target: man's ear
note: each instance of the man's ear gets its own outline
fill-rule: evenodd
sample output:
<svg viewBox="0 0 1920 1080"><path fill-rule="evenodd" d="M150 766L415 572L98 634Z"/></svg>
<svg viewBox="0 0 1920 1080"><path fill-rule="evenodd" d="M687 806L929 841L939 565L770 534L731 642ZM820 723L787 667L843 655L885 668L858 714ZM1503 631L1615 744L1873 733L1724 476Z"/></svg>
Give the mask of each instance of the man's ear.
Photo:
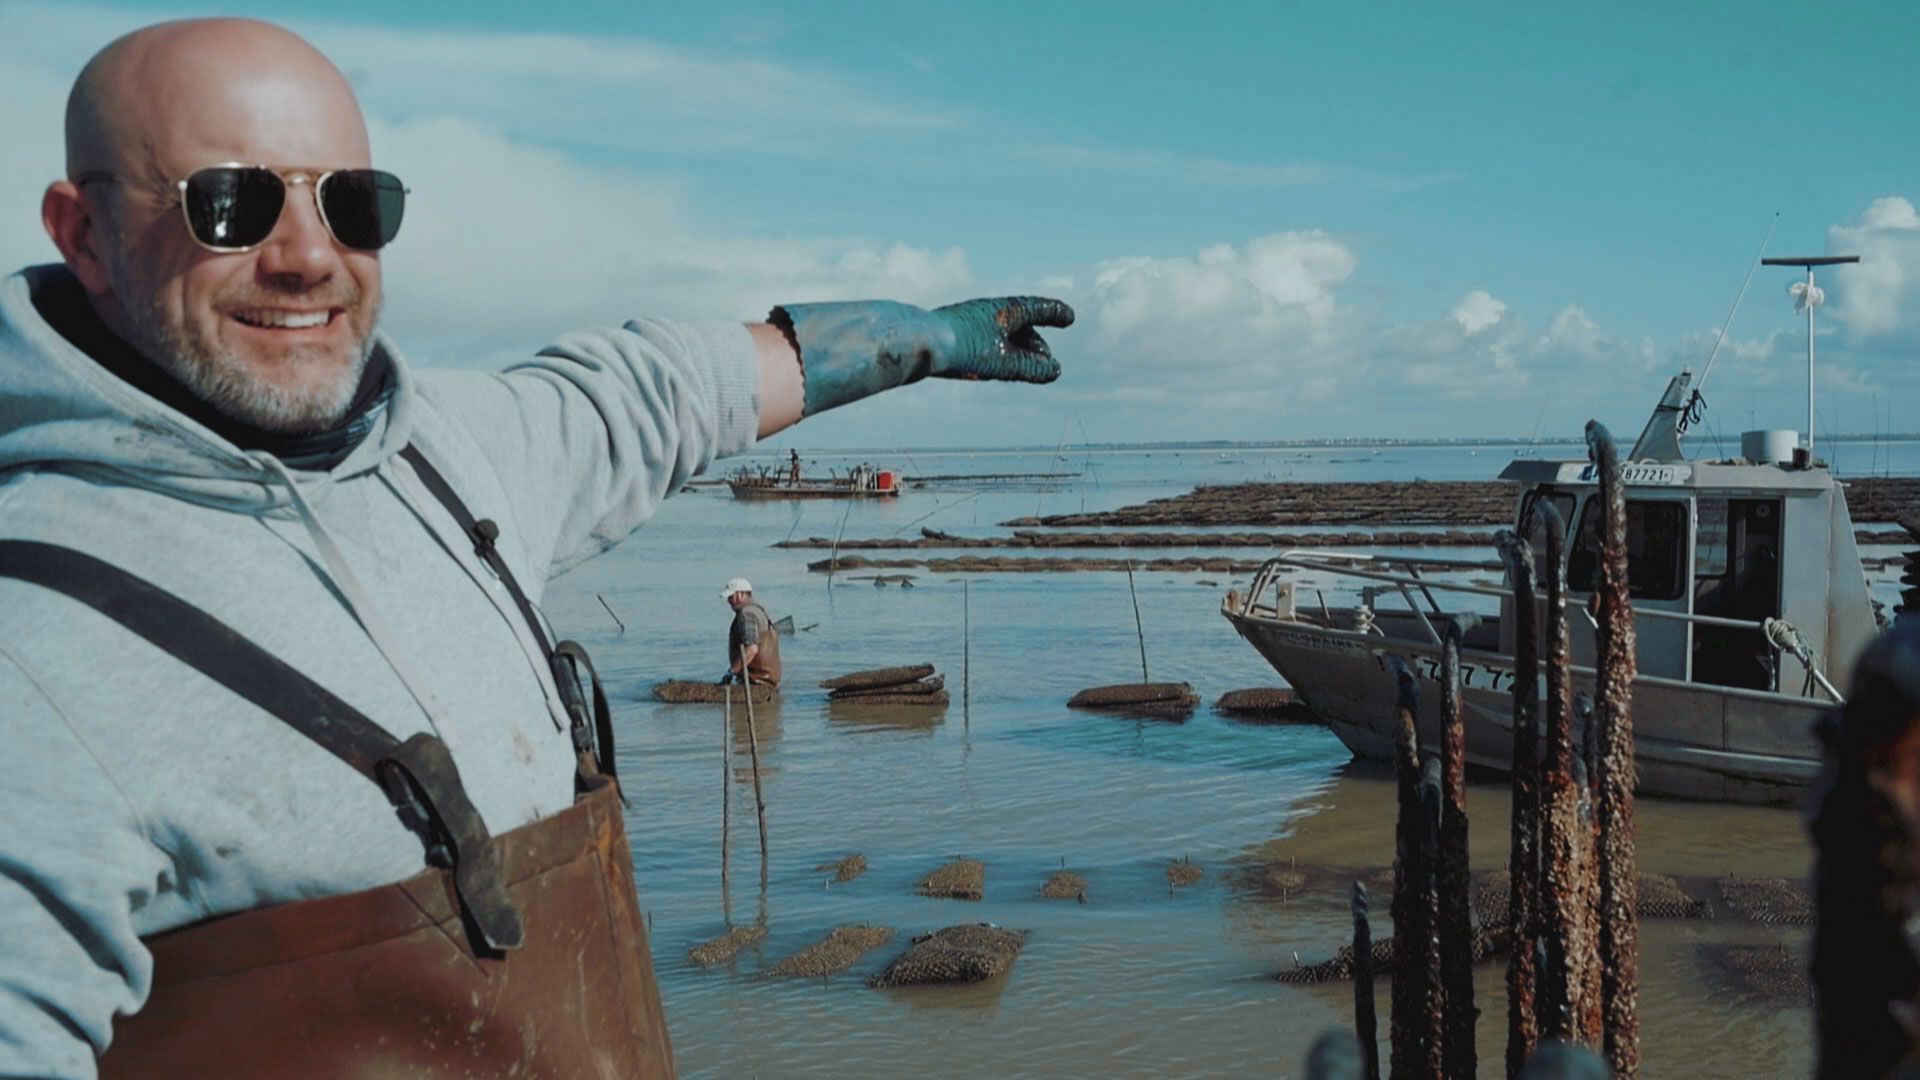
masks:
<svg viewBox="0 0 1920 1080"><path fill-rule="evenodd" d="M98 221L86 204L78 187L70 181L58 180L49 185L43 197L42 210L43 226L63 257L65 263L88 292L102 295L111 291L110 277L97 249L104 234Z"/></svg>

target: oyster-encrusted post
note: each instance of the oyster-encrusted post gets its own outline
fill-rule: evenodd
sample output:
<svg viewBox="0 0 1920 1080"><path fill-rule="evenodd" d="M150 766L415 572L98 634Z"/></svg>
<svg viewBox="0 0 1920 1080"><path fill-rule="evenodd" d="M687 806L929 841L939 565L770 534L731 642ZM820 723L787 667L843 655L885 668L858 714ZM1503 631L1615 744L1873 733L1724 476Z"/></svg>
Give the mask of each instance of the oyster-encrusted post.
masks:
<svg viewBox="0 0 1920 1080"><path fill-rule="evenodd" d="M1595 593L1597 667L1596 720L1599 724L1596 761L1595 801L1599 833L1600 905L1600 945L1606 1056L1616 1078L1634 1080L1640 1065L1638 1016L1637 891L1634 812L1635 760L1631 699L1637 664L1635 623L1630 598L1625 495L1617 448L1606 426L1591 420L1586 429L1589 454L1598 475L1602 520L1598 586Z"/></svg>
<svg viewBox="0 0 1920 1080"><path fill-rule="evenodd" d="M1432 1075L1424 1068L1427 1054L1428 972L1424 959L1432 928L1423 850L1424 816L1421 809L1419 748L1417 728L1418 692L1415 677L1398 655L1388 659L1398 687L1394 735L1394 757L1397 803L1395 838L1394 889L1390 910L1394 931L1395 961L1391 995L1389 1076L1397 1080Z"/></svg>
<svg viewBox="0 0 1920 1080"><path fill-rule="evenodd" d="M1601 1046L1601 993L1596 922L1587 901L1596 870L1592 827L1584 822L1579 811L1582 793L1575 779L1570 640L1564 591L1565 554L1564 523L1554 507L1542 500L1535 508L1538 528L1545 539L1546 624L1548 648L1546 672L1546 738L1539 782L1542 826L1539 898L1541 932L1546 944L1547 970L1542 973L1539 1014L1542 1038Z"/></svg>
<svg viewBox="0 0 1920 1080"><path fill-rule="evenodd" d="M1513 588L1515 625L1512 731L1509 925L1507 1077L1516 1078L1538 1045L1536 931L1535 920L1538 871L1538 804L1536 775L1538 754L1538 650L1531 547L1511 530L1501 530L1495 537Z"/></svg>
<svg viewBox="0 0 1920 1080"><path fill-rule="evenodd" d="M1440 685L1442 693L1441 755L1443 803L1439 835L1439 864L1436 870L1442 990L1446 1000L1444 1074L1450 1077L1474 1077L1478 1071L1475 1038L1477 1015L1473 990L1472 931L1470 909L1469 837L1465 781L1465 729L1460 686L1460 653L1463 623L1473 616L1456 617L1444 634Z"/></svg>

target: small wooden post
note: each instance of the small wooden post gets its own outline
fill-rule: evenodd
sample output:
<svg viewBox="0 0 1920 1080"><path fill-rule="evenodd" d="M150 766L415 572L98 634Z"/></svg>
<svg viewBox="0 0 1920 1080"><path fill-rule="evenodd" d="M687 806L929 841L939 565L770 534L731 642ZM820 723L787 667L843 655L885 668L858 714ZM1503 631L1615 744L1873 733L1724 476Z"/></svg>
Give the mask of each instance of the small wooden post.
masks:
<svg viewBox="0 0 1920 1080"><path fill-rule="evenodd" d="M607 603L601 594L596 593L596 599L600 602L602 606L613 619L619 627L621 634L625 633L625 628L624 623Z"/></svg>
<svg viewBox="0 0 1920 1080"><path fill-rule="evenodd" d="M963 725L970 726L970 579L965 579L963 585Z"/></svg>
<svg viewBox="0 0 1920 1080"><path fill-rule="evenodd" d="M1140 652L1142 668L1142 683L1152 682L1148 672L1147 658L1144 643L1144 635L1134 582L1132 565L1130 558L1126 563L1126 570L1136 623L1136 631Z"/></svg>

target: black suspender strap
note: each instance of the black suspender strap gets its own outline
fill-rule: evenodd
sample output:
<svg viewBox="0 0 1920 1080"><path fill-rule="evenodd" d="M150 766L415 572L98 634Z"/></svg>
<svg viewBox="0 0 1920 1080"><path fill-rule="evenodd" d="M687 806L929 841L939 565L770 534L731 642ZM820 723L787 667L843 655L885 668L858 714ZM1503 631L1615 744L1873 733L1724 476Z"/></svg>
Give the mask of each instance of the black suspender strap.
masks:
<svg viewBox="0 0 1920 1080"><path fill-rule="evenodd" d="M551 660L554 649L534 606L519 585L515 576L496 546L500 531L496 523L489 519L476 519L443 476L416 446L408 445L398 453L410 464L428 489L455 519L474 546L475 552L496 574L507 589L546 657Z"/></svg>
<svg viewBox="0 0 1920 1080"><path fill-rule="evenodd" d="M474 546L475 554L489 566L507 590L546 658L571 725L571 736L577 753L591 755L598 772L617 780L611 713L607 697L584 648L572 640L553 643L536 609L497 547L500 529L492 519L477 519L451 486L417 446L409 444L398 453L410 464L430 493L445 507ZM584 666L591 686L591 712L588 696L581 687L580 674Z"/></svg>
<svg viewBox="0 0 1920 1080"><path fill-rule="evenodd" d="M487 828L466 793L451 755L438 737L422 732L403 742L302 673L208 613L141 578L93 556L61 546L23 540L0 540L0 574L62 594L91 608L283 722L377 784L394 803L402 821L423 838L429 863L450 869L474 943L503 951L521 945L522 921L507 896Z"/></svg>

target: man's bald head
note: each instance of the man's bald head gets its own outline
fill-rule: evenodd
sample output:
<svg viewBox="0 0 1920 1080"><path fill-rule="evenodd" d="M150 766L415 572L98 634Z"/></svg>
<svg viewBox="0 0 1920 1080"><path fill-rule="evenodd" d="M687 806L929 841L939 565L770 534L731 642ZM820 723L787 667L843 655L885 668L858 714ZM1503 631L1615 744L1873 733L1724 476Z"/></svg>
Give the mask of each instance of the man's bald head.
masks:
<svg viewBox="0 0 1920 1080"><path fill-rule="evenodd" d="M66 117L67 171L71 178L85 171L133 172L141 178L167 183L211 160L168 161L178 156L232 150L223 160L311 165L309 160L253 156L302 133L286 130L292 121L305 120L309 141L327 140L329 156L352 151L353 161L325 160L329 168L368 164L368 140L357 100L347 80L325 56L300 37L280 27L252 19L220 18L167 22L136 30L107 45L84 66L69 96Z"/></svg>
<svg viewBox="0 0 1920 1080"><path fill-rule="evenodd" d="M303 39L277 26L249 19L201 19L157 24L114 40L84 67L70 95L66 120L68 178L50 185L41 208L46 227L107 327L217 410L262 427L283 431L324 430L344 416L367 360L381 301L381 268L375 251L346 248L332 235L316 203L316 185L327 172L371 167L368 133L353 90L337 68ZM231 164L267 166L283 179L285 196L269 236L245 250L203 248L188 231L177 184L201 170Z"/></svg>

